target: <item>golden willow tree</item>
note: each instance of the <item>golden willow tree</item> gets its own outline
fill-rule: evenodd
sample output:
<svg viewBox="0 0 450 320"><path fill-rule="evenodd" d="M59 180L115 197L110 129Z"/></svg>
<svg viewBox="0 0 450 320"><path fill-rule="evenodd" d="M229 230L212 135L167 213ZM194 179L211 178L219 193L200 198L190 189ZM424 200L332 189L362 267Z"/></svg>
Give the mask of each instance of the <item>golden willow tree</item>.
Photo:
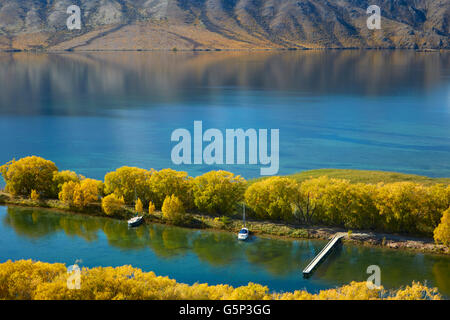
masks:
<svg viewBox="0 0 450 320"><path fill-rule="evenodd" d="M381 299L396 300L436 300L441 299L437 289L427 287L419 283L414 283L399 290L387 291L382 288L370 290L365 282L354 282L335 289L323 290L314 295L303 290L283 293L270 293L268 287L252 283L237 288L227 285L218 285L198 284L190 285L179 283L167 277L156 276L153 272L146 272L130 266L110 267L83 268L81 272L80 290L72 290L68 288L67 283L70 275L64 265L57 263L53 264L21 260L14 262L10 261L0 264L0 299L11 300L30 300L34 299L47 300L143 300L147 299L154 300L350 300L377 300Z"/></svg>

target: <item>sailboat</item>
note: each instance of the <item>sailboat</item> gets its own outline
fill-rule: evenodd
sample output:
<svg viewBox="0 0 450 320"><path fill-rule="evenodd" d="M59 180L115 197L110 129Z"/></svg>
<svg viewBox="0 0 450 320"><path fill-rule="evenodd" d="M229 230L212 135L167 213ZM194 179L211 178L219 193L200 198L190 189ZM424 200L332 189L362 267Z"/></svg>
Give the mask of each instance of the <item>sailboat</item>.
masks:
<svg viewBox="0 0 450 320"><path fill-rule="evenodd" d="M243 217L244 227L239 231L238 236L238 240L247 240L249 236L249 231L245 226L245 204L243 204Z"/></svg>
<svg viewBox="0 0 450 320"><path fill-rule="evenodd" d="M144 221L143 216L138 216L138 215L128 220L128 226L130 227L134 227L138 226ZM135 189L135 202L137 201L136 190L136 186Z"/></svg>

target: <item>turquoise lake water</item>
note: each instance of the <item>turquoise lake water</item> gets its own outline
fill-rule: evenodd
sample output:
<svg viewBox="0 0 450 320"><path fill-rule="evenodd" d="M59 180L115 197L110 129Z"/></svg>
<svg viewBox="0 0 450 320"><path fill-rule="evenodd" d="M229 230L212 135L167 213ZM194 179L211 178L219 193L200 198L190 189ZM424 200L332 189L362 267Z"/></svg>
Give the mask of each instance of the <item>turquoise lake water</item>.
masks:
<svg viewBox="0 0 450 320"><path fill-rule="evenodd" d="M232 129L280 129L280 175L312 169L332 168L382 170L418 174L433 177L450 177L450 54L401 51L300 51L294 52L122 52L42 54L20 53L0 53L0 163L30 155L38 155L54 161L61 170L70 169L91 178L102 179L106 173L124 165L160 169L169 167L187 171L193 176L220 168L251 178L260 176L260 165L174 165L171 161L171 133L178 128L193 130L194 120L203 121L203 128ZM367 280L366 268L373 264L381 265L383 285L389 288L426 280L450 297L449 258L445 257L344 245L321 266L311 279L302 279L301 270L324 245L323 241L286 241L255 238L246 243L238 242L232 234L190 230L154 225L128 230L126 223L107 219L70 215L39 210L0 207L0 261L28 258L45 261L72 264L79 258L86 267L128 264L188 283L201 282L243 285L251 281L267 285L271 290L284 291L306 288L311 291L338 286L354 280Z"/></svg>
<svg viewBox="0 0 450 320"><path fill-rule="evenodd" d="M450 298L450 256L422 254L386 249L344 245L336 250L320 265L310 279L303 278L302 271L314 256L319 252L326 242L315 240L288 241L253 237L247 242L238 241L236 235L223 232L202 231L161 225L143 225L137 228L129 229L126 222L105 218L69 214L41 209L29 209L0 206L0 262L8 260L31 259L49 262L61 262L69 266L80 260L79 265L84 267L130 265L189 284L197 283L246 285L250 282L266 285L270 290L279 292L306 289L311 292L347 284L353 281L366 281L369 276L366 272L368 265L379 265L381 272L381 284L387 289L408 285L415 281L438 287L441 293Z"/></svg>
<svg viewBox="0 0 450 320"><path fill-rule="evenodd" d="M89 177L100 179L109 171L124 165L158 169L170 167L187 171L194 176L220 167L248 178L258 177L260 165L187 165L177 166L172 163L170 155L174 144L170 140L171 132L179 127L193 130L193 121L202 120L204 128L231 129L280 129L280 175L316 168L348 168L396 171L438 177L450 177L450 53L419 53L407 51L304 51L298 52L185 52L169 53L147 52L38 54L16 53L0 53L0 163L34 154L53 160L60 169L71 169Z"/></svg>

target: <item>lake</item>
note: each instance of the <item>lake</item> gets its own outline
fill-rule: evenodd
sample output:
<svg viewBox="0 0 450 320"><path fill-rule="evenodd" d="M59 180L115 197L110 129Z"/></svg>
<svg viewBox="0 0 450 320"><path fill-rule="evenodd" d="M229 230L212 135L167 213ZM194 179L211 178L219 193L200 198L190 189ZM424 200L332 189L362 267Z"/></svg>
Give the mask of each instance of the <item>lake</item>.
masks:
<svg viewBox="0 0 450 320"><path fill-rule="evenodd" d="M370 169L419 174L434 177L450 177L450 53L426 53L407 51L345 51L247 52L101 52L48 54L30 53L0 53L0 163L30 155L38 155L54 161L60 169L70 169L89 177L102 179L107 172L124 165L160 169L169 167L187 171L194 176L218 168L228 170L250 178L260 176L260 165L174 165L171 160L171 133L178 128L193 129L194 120L203 121L204 128L217 128L223 132L228 128L280 129L280 175L318 168Z"/></svg>
<svg viewBox="0 0 450 320"><path fill-rule="evenodd" d="M129 265L186 283L229 284L235 286L246 285L251 282L267 285L270 290L279 292L306 289L313 293L321 289L332 288L355 281L367 281L366 268L371 265L378 265L381 270L381 284L386 288L396 288L410 284L413 280L425 282L430 286L437 286L443 295L450 297L450 256L426 254L343 244L324 261L309 279L303 278L302 270L327 242L318 240L303 240L293 241L262 238L253 236L248 242L238 241L235 234L223 232L204 231L153 224L130 229L124 221L37 209L0 206L0 263L8 260L31 259L49 262L61 262L69 266L80 260L79 265L84 267Z"/></svg>

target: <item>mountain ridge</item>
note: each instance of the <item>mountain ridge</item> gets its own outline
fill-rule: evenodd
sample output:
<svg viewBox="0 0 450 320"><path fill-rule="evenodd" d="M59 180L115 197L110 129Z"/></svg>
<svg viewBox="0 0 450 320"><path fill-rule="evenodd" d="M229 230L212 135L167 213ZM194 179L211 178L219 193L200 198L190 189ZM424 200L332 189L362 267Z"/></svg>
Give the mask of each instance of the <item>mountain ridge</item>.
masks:
<svg viewBox="0 0 450 320"><path fill-rule="evenodd" d="M215 50L284 49L288 48L305 49L321 48L450 49L450 0L336 0L147 0L0 0L0 50L148 50ZM81 7L82 30L67 30L66 21L69 16L66 12L70 4ZM366 23L369 16L365 11L373 3L381 8L381 30L368 30Z"/></svg>

